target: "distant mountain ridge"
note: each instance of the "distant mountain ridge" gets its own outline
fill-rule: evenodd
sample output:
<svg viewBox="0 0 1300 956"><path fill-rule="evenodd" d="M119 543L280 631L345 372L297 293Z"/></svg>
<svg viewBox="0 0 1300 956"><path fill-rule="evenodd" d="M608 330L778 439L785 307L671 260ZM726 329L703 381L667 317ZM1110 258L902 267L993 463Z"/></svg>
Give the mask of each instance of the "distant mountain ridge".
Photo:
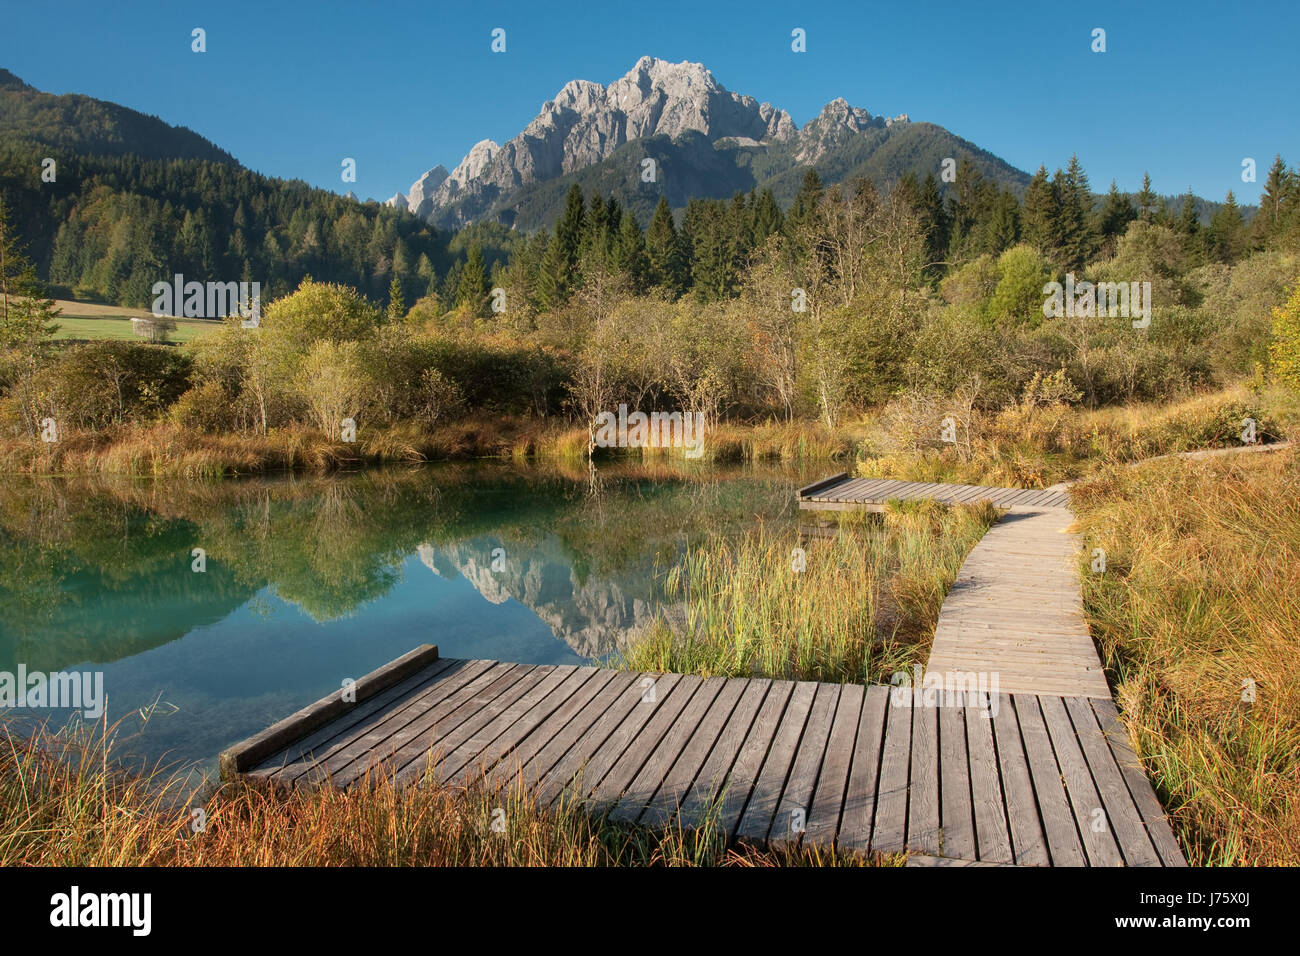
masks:
<svg viewBox="0 0 1300 956"><path fill-rule="evenodd" d="M912 123L906 113L887 119L836 98L800 130L786 111L725 89L701 63L669 63L646 55L625 75L608 86L580 79L568 82L521 132L501 146L488 139L477 143L451 173L439 164L421 176L407 193L394 195L387 204L413 212L441 227L450 228L489 218L526 230L551 224L571 183L611 193L645 219L662 193L678 209L690 198L722 198L755 188L772 188L779 201L791 200L806 167L815 166L828 183L865 176L884 186L906 172L937 173L944 158L969 155L982 174L1004 188L1023 189L1030 176L935 124Z"/></svg>
<svg viewBox="0 0 1300 956"><path fill-rule="evenodd" d="M157 117L106 101L79 94L50 94L34 88L6 69L0 69L0 139L28 141L85 155L118 156L131 154L146 159L197 159L239 166L232 155L190 129L169 124Z"/></svg>

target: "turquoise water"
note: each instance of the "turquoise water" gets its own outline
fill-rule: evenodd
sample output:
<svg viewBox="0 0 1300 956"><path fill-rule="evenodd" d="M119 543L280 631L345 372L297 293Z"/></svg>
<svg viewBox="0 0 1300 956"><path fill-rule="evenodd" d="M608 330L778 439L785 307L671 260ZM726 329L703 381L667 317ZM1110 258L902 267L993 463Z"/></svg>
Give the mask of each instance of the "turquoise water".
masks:
<svg viewBox="0 0 1300 956"><path fill-rule="evenodd" d="M211 766L222 749L422 643L436 643L444 656L541 664L583 663L615 653L657 618L680 610L663 590L663 577L688 544L714 534L734 534L759 522L792 529L799 519L792 492L808 475L791 470L610 466L596 474L497 464L455 464L330 477L208 482L11 479L0 493L0 672L102 671L108 724L118 723L118 754L153 763ZM73 718L69 710L8 710L17 721L38 717L57 725ZM194 548L204 549L206 570L194 571Z"/></svg>

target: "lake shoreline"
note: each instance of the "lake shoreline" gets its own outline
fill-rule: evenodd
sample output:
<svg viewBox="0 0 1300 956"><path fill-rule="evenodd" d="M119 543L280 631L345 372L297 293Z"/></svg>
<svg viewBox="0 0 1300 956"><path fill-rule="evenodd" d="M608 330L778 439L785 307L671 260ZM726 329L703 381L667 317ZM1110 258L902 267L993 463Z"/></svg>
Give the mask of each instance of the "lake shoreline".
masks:
<svg viewBox="0 0 1300 956"><path fill-rule="evenodd" d="M66 433L51 443L32 437L0 439L0 473L30 475L107 475L197 478L221 478L273 473L324 474L401 463L409 464L436 461L509 460L580 462L588 461L588 433L585 427L513 417L463 419L430 429L406 424L357 429L355 442L342 442L310 427L283 427L262 435L205 432L168 423ZM807 422L722 425L707 430L699 461L714 463L757 461L837 461L853 458L864 436L862 427L844 427L832 430ZM593 460L687 460L682 447L645 447L641 448L596 448Z"/></svg>

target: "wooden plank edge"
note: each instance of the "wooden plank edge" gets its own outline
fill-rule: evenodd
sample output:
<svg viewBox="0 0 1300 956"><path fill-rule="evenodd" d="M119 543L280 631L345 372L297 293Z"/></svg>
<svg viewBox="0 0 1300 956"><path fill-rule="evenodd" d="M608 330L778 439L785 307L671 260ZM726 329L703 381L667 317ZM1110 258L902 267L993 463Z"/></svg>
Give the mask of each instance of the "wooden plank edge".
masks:
<svg viewBox="0 0 1300 956"><path fill-rule="evenodd" d="M840 472L829 477L807 485L799 489L796 494L796 498L805 498L819 491L837 484L850 477L849 472Z"/></svg>
<svg viewBox="0 0 1300 956"><path fill-rule="evenodd" d="M423 644L360 678L351 687L354 699L345 701L343 687L222 752L219 758L220 779L230 781L296 740L306 736L360 703L436 661L439 655L437 645Z"/></svg>

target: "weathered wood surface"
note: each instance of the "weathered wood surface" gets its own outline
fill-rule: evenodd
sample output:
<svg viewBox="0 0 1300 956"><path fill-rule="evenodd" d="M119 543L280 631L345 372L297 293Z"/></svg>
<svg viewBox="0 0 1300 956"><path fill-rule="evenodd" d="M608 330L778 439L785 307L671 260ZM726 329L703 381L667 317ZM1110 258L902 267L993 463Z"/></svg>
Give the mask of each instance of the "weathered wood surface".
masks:
<svg viewBox="0 0 1300 956"><path fill-rule="evenodd" d="M1110 698L1104 671L1083 616L1078 564L1079 536L1068 532L1072 519L1066 490L1036 490L851 478L842 473L806 486L797 493L801 508L830 509L882 508L888 500L932 500L952 504L988 501L1006 512L969 554L941 608L927 670L953 687L973 676L981 688L1009 692Z"/></svg>
<svg viewBox="0 0 1300 956"><path fill-rule="evenodd" d="M890 479L853 479L844 472L799 489L797 496L801 508L835 510L881 507L890 500L933 500L947 504L988 502L1011 513L1029 513L1050 509L1068 508L1068 494L1061 490L1036 490L968 485L899 481Z"/></svg>
<svg viewBox="0 0 1300 956"><path fill-rule="evenodd" d="M1051 509L1033 513L1007 514L994 524L968 555L942 605L926 671L956 681L955 675L976 675L986 681L979 686L1006 692L1110 698L1102 664L1083 616L1078 560L1078 536L1067 531L1073 517L1064 509Z"/></svg>
<svg viewBox="0 0 1300 956"><path fill-rule="evenodd" d="M523 786L545 806L566 798L623 824L719 826L730 840L756 846L834 846L843 851L911 852L925 858L1025 865L1181 865L1183 858L1108 700L1016 694L928 696L918 689L621 672L591 667L531 665L407 657L403 666L358 681L369 692L322 723L304 723L300 734L250 766L248 744L237 745L221 763L227 774L282 787L362 785L376 773L393 774L400 785Z"/></svg>

